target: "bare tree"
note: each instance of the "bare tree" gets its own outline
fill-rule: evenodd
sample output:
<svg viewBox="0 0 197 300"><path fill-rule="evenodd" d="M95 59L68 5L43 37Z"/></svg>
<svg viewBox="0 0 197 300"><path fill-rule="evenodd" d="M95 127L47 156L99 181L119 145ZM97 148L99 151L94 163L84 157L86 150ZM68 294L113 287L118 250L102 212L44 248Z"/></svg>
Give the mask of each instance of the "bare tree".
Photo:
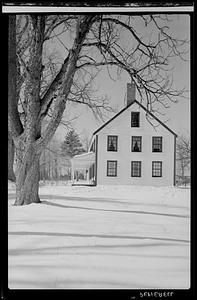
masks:
<svg viewBox="0 0 197 300"><path fill-rule="evenodd" d="M38 193L39 183L39 159L44 149L51 139L60 123L68 102L86 105L90 107L96 115L101 114L103 109L111 109L105 98L101 99L93 98L92 91L94 79L101 68L107 68L110 77L112 70L116 69L118 74L125 71L135 83L141 99L150 111L153 111L153 103L157 102L166 107L166 101L176 101L177 96L181 95L183 91L174 90L169 67L171 57L176 56L182 59L186 51L186 40L180 40L171 34L169 25L170 23L169 16L163 15L144 15L146 16L92 14L84 15L37 15L31 14L22 18L20 24L17 28L20 34L21 40L26 38L29 42L27 47L24 51L18 42L17 54L19 58L20 67L23 71L24 81L20 91L21 104L19 106L13 97L9 97L9 130L13 139L16 150L16 206L40 201ZM44 45L47 46L51 39L59 40L65 51L64 61L50 78L50 82L43 86L42 79L46 71L43 58ZM10 16L9 23L9 30L10 54L16 52L16 21L14 16ZM51 116L46 129L42 130L43 121L47 118L49 111ZM147 30L145 35L140 34L137 30L139 23ZM122 37L128 33L126 40Z"/></svg>
<svg viewBox="0 0 197 300"><path fill-rule="evenodd" d="M188 169L190 165L191 155L191 145L189 137L182 136L180 137L179 138L177 144L177 161L180 168L181 173L180 176L182 181L186 180L185 179L185 173L186 169Z"/></svg>
<svg viewBox="0 0 197 300"><path fill-rule="evenodd" d="M43 151L41 156L40 159L40 172L41 180L57 180L63 178L64 174L70 173L70 163L68 158L64 156L63 158L61 148L61 143L58 139L58 138L54 136Z"/></svg>
<svg viewBox="0 0 197 300"><path fill-rule="evenodd" d="M91 144L91 140L92 138L89 133L85 130L83 130L83 132L81 134L81 138L84 150L87 152L88 152Z"/></svg>

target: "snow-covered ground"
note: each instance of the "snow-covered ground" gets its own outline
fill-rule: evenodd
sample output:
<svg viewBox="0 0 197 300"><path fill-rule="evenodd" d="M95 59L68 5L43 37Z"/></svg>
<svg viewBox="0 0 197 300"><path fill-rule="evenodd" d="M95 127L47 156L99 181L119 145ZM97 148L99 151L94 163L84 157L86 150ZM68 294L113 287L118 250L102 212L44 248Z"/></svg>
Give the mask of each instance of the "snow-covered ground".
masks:
<svg viewBox="0 0 197 300"><path fill-rule="evenodd" d="M9 184L8 218L8 226L9 236L8 241L9 261L9 288L14 289L40 289L101 289L185 289L190 288L190 188L162 187L112 186L102 186L94 187L61 185L45 186L40 187L41 204L35 204L19 207L13 206L15 195L14 185Z"/></svg>

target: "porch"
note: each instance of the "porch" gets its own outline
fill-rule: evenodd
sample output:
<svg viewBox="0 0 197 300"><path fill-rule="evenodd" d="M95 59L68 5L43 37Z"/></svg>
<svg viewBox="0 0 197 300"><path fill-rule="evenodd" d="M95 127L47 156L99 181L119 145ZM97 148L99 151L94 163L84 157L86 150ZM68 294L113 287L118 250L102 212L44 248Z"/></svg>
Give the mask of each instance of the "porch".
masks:
<svg viewBox="0 0 197 300"><path fill-rule="evenodd" d="M71 177L72 185L95 185L96 176L95 163L95 153L93 152L90 152L74 156L71 160Z"/></svg>

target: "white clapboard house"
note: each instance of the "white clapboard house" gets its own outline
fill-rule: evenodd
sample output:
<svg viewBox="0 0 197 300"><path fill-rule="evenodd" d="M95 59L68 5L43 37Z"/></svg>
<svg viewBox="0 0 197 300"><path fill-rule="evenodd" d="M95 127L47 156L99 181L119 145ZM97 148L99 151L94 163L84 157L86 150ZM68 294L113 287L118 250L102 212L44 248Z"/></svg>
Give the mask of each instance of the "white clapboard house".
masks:
<svg viewBox="0 0 197 300"><path fill-rule="evenodd" d="M127 83L127 102L125 107L118 113L94 132L93 134L91 146L88 153L75 156L72 160L72 177L73 183L76 182L75 174L77 170L85 170L87 182L97 185L138 185L161 186L170 186L175 185L176 139L177 135L135 99L135 85L132 83Z"/></svg>

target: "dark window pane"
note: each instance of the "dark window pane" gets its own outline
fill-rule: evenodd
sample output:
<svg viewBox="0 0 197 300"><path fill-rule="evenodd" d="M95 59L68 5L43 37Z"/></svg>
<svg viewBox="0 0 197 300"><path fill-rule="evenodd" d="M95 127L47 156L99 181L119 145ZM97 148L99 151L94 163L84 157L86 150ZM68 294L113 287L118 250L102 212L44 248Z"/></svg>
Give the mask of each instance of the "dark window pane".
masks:
<svg viewBox="0 0 197 300"><path fill-rule="evenodd" d="M139 152L143 151L141 149L141 145L142 137L137 136L133 136L132 139L132 152Z"/></svg>
<svg viewBox="0 0 197 300"><path fill-rule="evenodd" d="M116 136L108 136L107 149L107 151L117 151L117 141L118 137Z"/></svg>
<svg viewBox="0 0 197 300"><path fill-rule="evenodd" d="M139 112L131 112L131 127L139 127Z"/></svg>
<svg viewBox="0 0 197 300"><path fill-rule="evenodd" d="M162 177L162 162L155 161L153 162L152 163L152 177Z"/></svg>
<svg viewBox="0 0 197 300"><path fill-rule="evenodd" d="M132 161L131 164L131 176L134 177L141 177L141 161Z"/></svg>
<svg viewBox="0 0 197 300"><path fill-rule="evenodd" d="M117 176L117 161L107 161L107 176Z"/></svg>
<svg viewBox="0 0 197 300"><path fill-rule="evenodd" d="M153 137L152 140L152 151L155 152L162 152L162 137Z"/></svg>

